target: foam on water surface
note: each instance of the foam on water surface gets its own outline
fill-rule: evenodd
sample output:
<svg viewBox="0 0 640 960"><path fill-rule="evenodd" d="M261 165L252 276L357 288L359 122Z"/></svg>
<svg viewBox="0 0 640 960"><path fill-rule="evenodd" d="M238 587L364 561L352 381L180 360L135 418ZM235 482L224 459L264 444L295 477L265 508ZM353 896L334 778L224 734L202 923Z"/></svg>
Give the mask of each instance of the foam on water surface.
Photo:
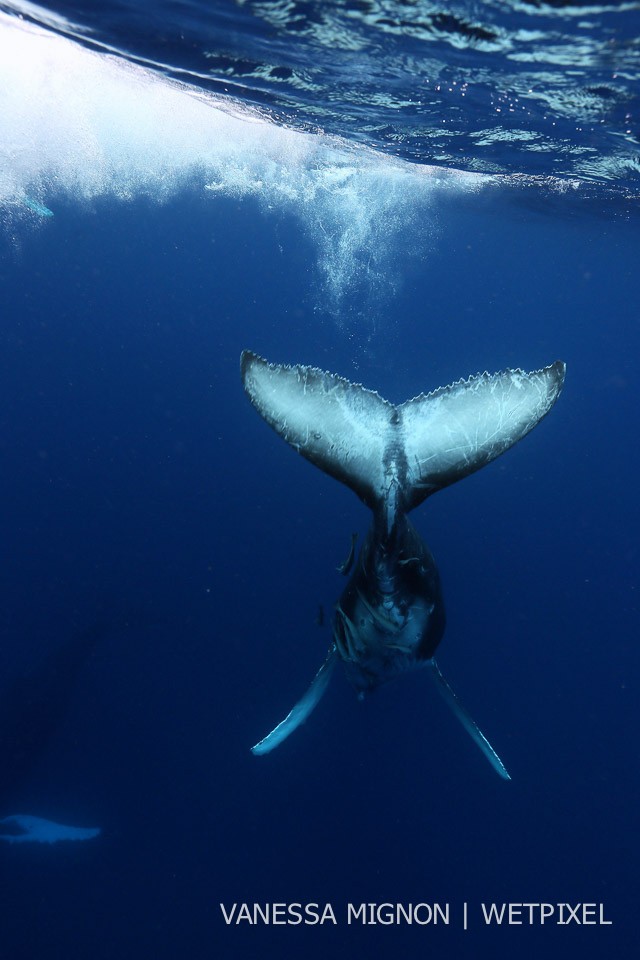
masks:
<svg viewBox="0 0 640 960"><path fill-rule="evenodd" d="M293 129L236 100L222 98L165 76L120 57L87 48L74 40L0 12L0 218L13 227L21 219L50 220L60 197L80 203L103 197L124 201L144 196L162 202L183 189L201 190L203 201L214 202L216 197L255 198L268 214L287 213L296 216L317 247L320 271L326 290L337 299L353 282L373 283L387 271L390 243L413 225L424 243L433 229L435 199L444 192L477 191L491 178L443 168L408 163L338 138Z"/></svg>

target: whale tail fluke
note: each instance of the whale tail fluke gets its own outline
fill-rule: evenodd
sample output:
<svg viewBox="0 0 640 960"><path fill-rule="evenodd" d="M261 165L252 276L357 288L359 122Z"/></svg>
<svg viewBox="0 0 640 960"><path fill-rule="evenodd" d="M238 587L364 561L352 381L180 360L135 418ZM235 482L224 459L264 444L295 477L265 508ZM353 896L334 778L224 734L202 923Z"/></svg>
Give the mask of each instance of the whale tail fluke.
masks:
<svg viewBox="0 0 640 960"><path fill-rule="evenodd" d="M272 364L248 350L241 353L241 372L245 391L260 414L279 435L308 460L355 491L372 510L384 500L389 490L390 464L401 487L403 510L411 510L433 493L483 467L523 438L549 411L559 395L564 381L565 364L559 361L543 369L529 373L511 369L492 375L484 373L420 396L396 406L361 385L310 366Z"/></svg>

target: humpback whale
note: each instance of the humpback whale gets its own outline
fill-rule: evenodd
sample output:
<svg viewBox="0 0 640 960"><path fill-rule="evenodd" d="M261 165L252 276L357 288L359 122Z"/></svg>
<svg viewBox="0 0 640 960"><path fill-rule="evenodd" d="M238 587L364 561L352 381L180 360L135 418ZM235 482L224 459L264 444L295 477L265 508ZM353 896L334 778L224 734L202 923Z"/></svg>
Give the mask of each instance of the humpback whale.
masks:
<svg viewBox="0 0 640 960"><path fill-rule="evenodd" d="M351 488L372 511L373 519L350 578L335 608L333 639L325 659L307 691L282 722L252 748L254 755L269 753L305 721L322 697L338 659L360 697L408 669L422 667L430 672L440 693L497 773L505 779L511 779L500 758L440 672L434 656L445 630L445 612L438 569L430 552L408 520L408 513L432 494L480 469L518 442L540 422L557 400L564 382L565 364L560 361L532 373L512 368L493 375L483 373L395 405L361 385L311 366L273 364L247 350L241 354L241 374L245 393L266 422L304 458Z"/></svg>
<svg viewBox="0 0 640 960"><path fill-rule="evenodd" d="M14 801L19 796L33 769L45 753L66 717L81 671L96 646L112 628L111 622L102 622L74 634L30 670L23 674L0 692L0 800L2 804ZM0 818L0 841L11 843L38 842L52 844L61 840L84 840L99 836L101 829L70 826L24 814L14 814Z"/></svg>

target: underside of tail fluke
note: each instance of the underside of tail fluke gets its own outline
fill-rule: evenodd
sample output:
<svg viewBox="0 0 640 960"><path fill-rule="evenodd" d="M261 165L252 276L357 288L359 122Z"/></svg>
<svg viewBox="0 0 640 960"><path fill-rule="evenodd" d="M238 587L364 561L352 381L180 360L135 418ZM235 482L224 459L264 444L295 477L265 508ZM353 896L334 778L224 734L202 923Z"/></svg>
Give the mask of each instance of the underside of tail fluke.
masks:
<svg viewBox="0 0 640 960"><path fill-rule="evenodd" d="M278 746L296 729L307 719L322 697L329 683L337 657L335 644L332 645L325 660L305 694L295 705L283 721L278 724L267 736L251 748L254 755L266 754Z"/></svg>
<svg viewBox="0 0 640 960"><path fill-rule="evenodd" d="M512 779L498 755L482 732L466 710L442 674L435 660L431 659L426 664L442 696L462 725L480 749L499 776L506 780Z"/></svg>
<svg viewBox="0 0 640 960"><path fill-rule="evenodd" d="M270 426L299 453L325 472L351 487L366 504L373 508L386 490L384 474L384 454L390 425L396 416L396 408L374 392L338 376L310 366L273 364L245 349L241 356L241 374L245 390L253 405Z"/></svg>
<svg viewBox="0 0 640 960"><path fill-rule="evenodd" d="M562 390L566 365L559 361L543 369L529 373L514 368L492 375L484 373L420 396L396 406L369 389L332 374L310 366L273 364L246 350L241 355L241 372L245 390L255 408L273 429L299 453L328 474L345 483L373 510L388 497L391 479L399 489L402 509L411 510L433 493L483 467L523 438L549 411Z"/></svg>
<svg viewBox="0 0 640 960"><path fill-rule="evenodd" d="M406 402L398 408L403 428L407 467L405 509L412 509L432 493L471 474L496 458L520 440L535 427L552 408L562 389L565 373L565 364L559 360L546 368L528 373L518 369L509 369L492 375L484 373L439 389Z"/></svg>

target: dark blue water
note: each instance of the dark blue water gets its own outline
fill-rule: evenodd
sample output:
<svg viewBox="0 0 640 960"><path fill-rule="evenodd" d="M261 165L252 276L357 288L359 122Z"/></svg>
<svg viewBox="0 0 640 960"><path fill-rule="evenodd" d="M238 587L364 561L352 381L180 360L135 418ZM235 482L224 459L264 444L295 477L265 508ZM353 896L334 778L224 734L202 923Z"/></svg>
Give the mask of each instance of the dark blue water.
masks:
<svg viewBox="0 0 640 960"><path fill-rule="evenodd" d="M0 816L27 813L62 823L102 827L100 838L82 843L1 845L0 956L10 958L131 958L446 957L632 956L637 937L638 673L637 357L640 346L637 267L640 247L633 181L576 188L439 178L395 160L371 159L364 146L337 145L318 132L296 152L278 125L225 127L188 98L162 113L174 90L160 85L141 113L128 105L119 73L115 96L88 60L59 76L57 54L44 84L41 59L26 67L38 88L0 87L13 112L12 134L4 122L0 278L0 461L3 633L0 667L10 742L0 735ZM329 616L345 582L335 568L346 556L352 531L366 532L370 515L353 494L290 451L254 413L239 383L239 354L247 347L277 362L311 363L360 381L396 402L479 371L567 361L565 391L546 421L505 457L426 502L411 518L439 561L449 619L438 663L508 766L513 782L501 782L420 673L408 674L359 703L340 672L309 722L271 755L254 758L248 749L284 716L319 667L331 638ZM607 925L484 925L481 905L493 902L602 903ZM337 926L225 925L219 904L291 902L333 904ZM347 903L450 903L450 925L346 925ZM239 34L245 6L226 13ZM469 903L469 930L462 930L462 903ZM86 89L72 86L86 70ZM321 603L328 623L315 623Z"/></svg>

